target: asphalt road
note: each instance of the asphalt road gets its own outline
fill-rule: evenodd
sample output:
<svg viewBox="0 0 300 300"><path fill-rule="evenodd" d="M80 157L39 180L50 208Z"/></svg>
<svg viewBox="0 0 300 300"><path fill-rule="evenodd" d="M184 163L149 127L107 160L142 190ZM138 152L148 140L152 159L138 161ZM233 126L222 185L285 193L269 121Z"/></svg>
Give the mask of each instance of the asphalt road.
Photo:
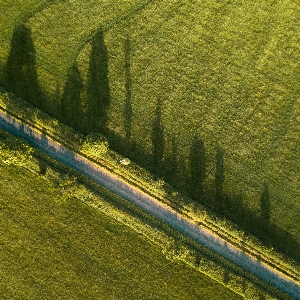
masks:
<svg viewBox="0 0 300 300"><path fill-rule="evenodd" d="M51 156L78 171L119 195L135 204L170 225L233 262L278 288L296 299L300 299L300 277L298 283L287 277L278 271L271 268L265 264L247 255L232 245L211 232L193 223L170 208L165 206L144 192L117 177L117 176L94 164L50 139L0 111L0 127L19 137L26 139L32 146L40 149Z"/></svg>

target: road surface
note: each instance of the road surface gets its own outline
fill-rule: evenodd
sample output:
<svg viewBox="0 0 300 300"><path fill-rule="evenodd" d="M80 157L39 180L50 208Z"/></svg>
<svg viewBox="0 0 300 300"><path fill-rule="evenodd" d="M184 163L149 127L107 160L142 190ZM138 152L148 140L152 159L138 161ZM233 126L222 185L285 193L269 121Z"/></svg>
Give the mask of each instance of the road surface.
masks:
<svg viewBox="0 0 300 300"><path fill-rule="evenodd" d="M278 271L273 269L267 265L249 256L221 238L211 232L200 226L193 223L170 208L164 205L144 192L119 178L115 175L96 165L90 162L86 159L64 147L46 136L41 134L30 127L21 123L15 119L0 111L0 127L19 137L26 139L31 145L40 149L51 156L67 165L97 182L110 190L135 204L190 237L247 270L283 291L296 299L300 299L300 277L298 283Z"/></svg>

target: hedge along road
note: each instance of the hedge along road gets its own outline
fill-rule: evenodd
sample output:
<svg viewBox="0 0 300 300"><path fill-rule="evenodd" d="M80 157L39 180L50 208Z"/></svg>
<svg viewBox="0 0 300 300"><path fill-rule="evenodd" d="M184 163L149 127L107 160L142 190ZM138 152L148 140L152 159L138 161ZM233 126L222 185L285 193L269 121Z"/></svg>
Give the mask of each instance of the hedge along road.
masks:
<svg viewBox="0 0 300 300"><path fill-rule="evenodd" d="M17 136L25 139L33 146L40 149L51 156L102 185L117 194L137 205L151 214L214 251L278 288L296 299L300 299L300 281L297 283L280 272L257 260L244 253L210 231L200 227L139 189L122 180L115 175L100 167L66 148L30 127L20 122L16 119L0 111L0 127Z"/></svg>

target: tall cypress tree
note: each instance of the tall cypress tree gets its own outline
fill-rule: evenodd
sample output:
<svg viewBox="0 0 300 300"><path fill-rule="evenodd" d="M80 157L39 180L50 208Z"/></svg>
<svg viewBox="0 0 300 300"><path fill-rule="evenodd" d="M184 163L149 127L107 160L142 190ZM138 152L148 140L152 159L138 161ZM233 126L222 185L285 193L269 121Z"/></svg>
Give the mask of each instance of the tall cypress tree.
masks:
<svg viewBox="0 0 300 300"><path fill-rule="evenodd" d="M204 142L201 140L196 136L195 137L191 148L189 161L190 163L191 185L191 191L192 197L200 202L203 202L204 196L204 191L203 187L205 176L206 164L205 149Z"/></svg>
<svg viewBox="0 0 300 300"><path fill-rule="evenodd" d="M82 120L83 115L82 110L83 104L84 86L82 78L76 62L74 62L73 66L70 68L65 86L63 95L61 101L61 113L62 121L69 125L77 130L82 131L83 127Z"/></svg>
<svg viewBox="0 0 300 300"><path fill-rule="evenodd" d="M223 191L223 184L225 179L225 175L224 156L224 150L220 147L218 147L216 155L216 168L215 181L216 193L216 197L217 205L218 209L224 210L225 208L224 198Z"/></svg>
<svg viewBox="0 0 300 300"><path fill-rule="evenodd" d="M38 83L38 78L35 65L36 59L36 53L31 35L31 30L24 25L20 25L14 29L14 30L11 42L11 47L6 66L4 77L5 75L4 84L6 89L11 91L26 101L43 109L44 104L42 98L42 93Z"/></svg>
<svg viewBox="0 0 300 300"><path fill-rule="evenodd" d="M162 125L161 112L161 108L162 104L160 100L159 100L157 104L156 111L156 117L153 125L152 134L153 157L153 165L154 171L158 176L162 176L164 172L163 160L164 150L164 126Z"/></svg>
<svg viewBox="0 0 300 300"><path fill-rule="evenodd" d="M90 56L89 64L88 77L86 91L87 98L86 107L86 128L88 132L95 131L106 132L107 128L108 118L108 112L110 101L110 93L108 73L108 59L107 48L104 41L103 30L100 28L94 37L92 43L92 48Z"/></svg>

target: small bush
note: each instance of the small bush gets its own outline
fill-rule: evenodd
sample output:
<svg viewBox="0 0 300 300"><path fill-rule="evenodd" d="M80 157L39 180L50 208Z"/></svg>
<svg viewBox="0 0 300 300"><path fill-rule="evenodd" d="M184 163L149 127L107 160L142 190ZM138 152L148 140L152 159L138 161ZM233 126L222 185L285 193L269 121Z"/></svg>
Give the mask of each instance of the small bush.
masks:
<svg viewBox="0 0 300 300"><path fill-rule="evenodd" d="M14 165L25 165L31 158L34 151L34 149L24 140L10 135L0 142L0 160L9 165L13 164Z"/></svg>
<svg viewBox="0 0 300 300"><path fill-rule="evenodd" d="M92 133L88 135L87 135L82 146L82 147L81 151L87 155L87 156L96 157L100 157L108 151L108 143L105 137L98 133Z"/></svg>

